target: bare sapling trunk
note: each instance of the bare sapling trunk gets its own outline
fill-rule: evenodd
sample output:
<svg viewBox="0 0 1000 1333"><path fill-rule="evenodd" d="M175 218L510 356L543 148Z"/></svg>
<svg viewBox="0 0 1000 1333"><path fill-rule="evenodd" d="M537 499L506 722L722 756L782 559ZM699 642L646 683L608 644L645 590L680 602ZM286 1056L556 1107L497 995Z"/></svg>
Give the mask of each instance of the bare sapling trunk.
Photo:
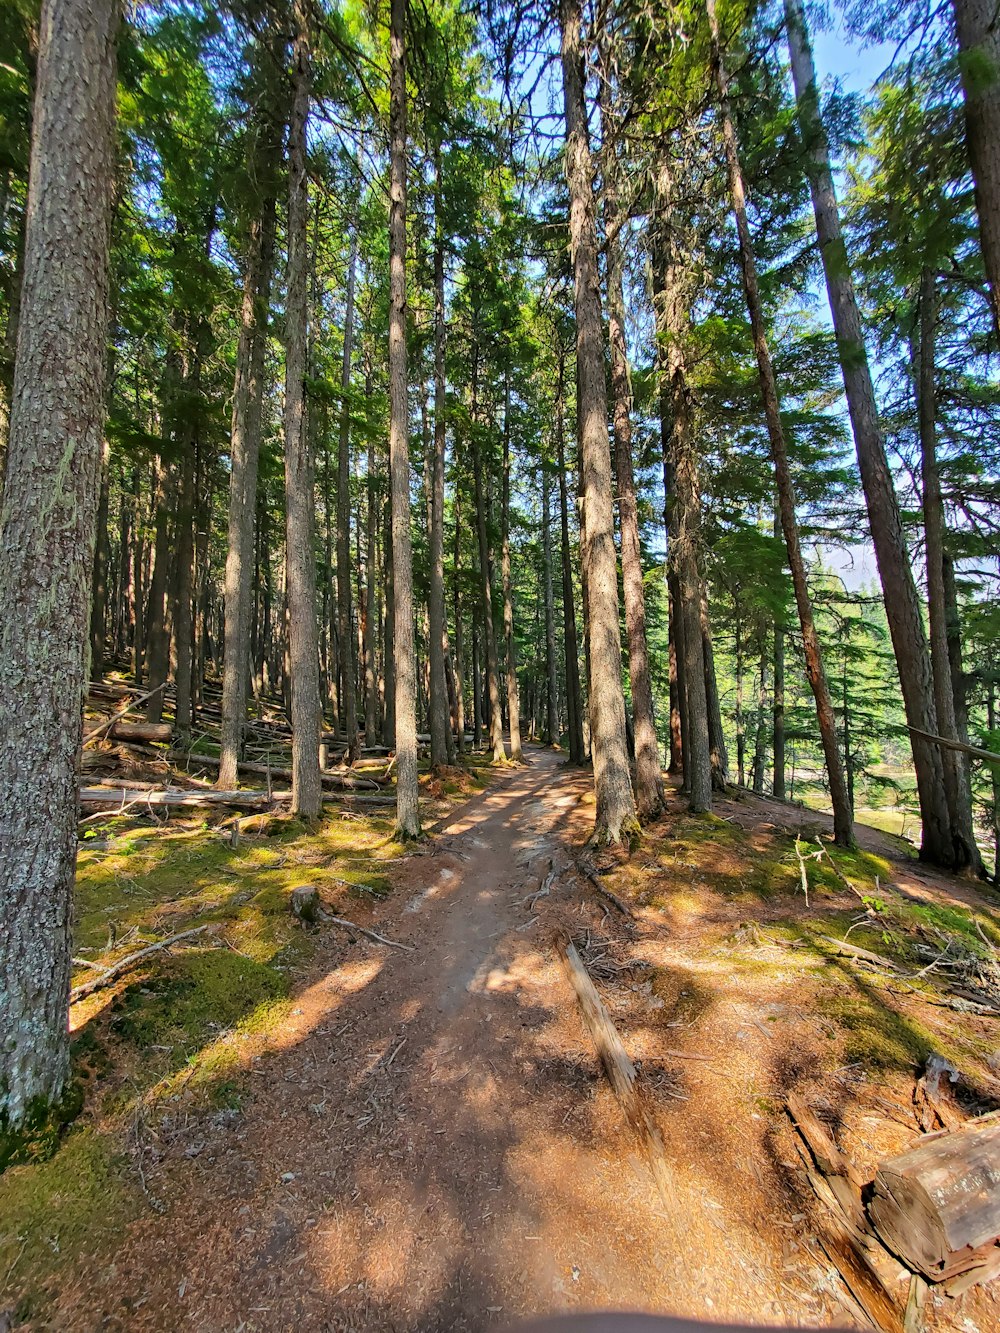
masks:
<svg viewBox="0 0 1000 1333"><path fill-rule="evenodd" d="M728 80L721 52L714 0L707 0L711 29L716 80L720 96L723 134L732 207L737 227L743 281L775 476L780 518L802 636L806 673L813 696L828 778L833 815L835 843L847 847L854 846L853 815L837 734L835 717L823 663L800 542L792 477L780 409L777 383L768 343L756 262L747 213L745 188L737 137L728 99Z"/></svg>
<svg viewBox="0 0 1000 1333"><path fill-rule="evenodd" d="M446 670L446 626L444 572L444 512L447 392L445 359L446 345L444 236L440 149L435 156L434 309L434 424L429 535L429 592L428 603L430 691L430 738L432 767L439 768L448 762L450 722Z"/></svg>
<svg viewBox="0 0 1000 1333"><path fill-rule="evenodd" d="M960 69L964 95L966 134L980 228L981 247L990 293L995 330L1000 338L1000 21L996 0L953 0Z"/></svg>
<svg viewBox="0 0 1000 1333"><path fill-rule="evenodd" d="M120 9L112 0L44 0L40 17L23 284L0 533L0 1110L0 1168L17 1157L19 1130L31 1135L49 1119L71 1111L68 1012L73 884L77 849L77 778L83 704L88 682L88 634L105 405L110 211L114 165L115 41Z"/></svg>
<svg viewBox="0 0 1000 1333"><path fill-rule="evenodd" d="M305 385L308 336L307 257L308 200L306 166L306 132L310 95L310 54L308 16L303 0L296 0L293 57L293 99L289 133L289 194L287 234L285 411L284 419L286 502L286 585L292 738L292 812L308 819L318 818L323 808L319 753L322 715L320 696L314 538L314 466L306 422Z"/></svg>
<svg viewBox="0 0 1000 1333"><path fill-rule="evenodd" d="M830 163L829 146L822 120L814 66L801 0L784 0L792 72L820 249L871 532L908 725L926 733L938 734L930 659L919 599L884 444L862 326L846 247L841 231L839 210ZM961 831L952 826L944 780L944 768L940 749L910 732L922 823L921 859L952 869L962 869Z"/></svg>
<svg viewBox="0 0 1000 1333"><path fill-rule="evenodd" d="M152 692L146 708L146 720L156 724L162 719L164 690L155 688L167 682L169 670L171 632L167 612L168 566L170 558L171 514L173 491L172 477L167 464L161 456L156 463L156 478L154 490L154 515L153 567L150 581L146 629L145 664L147 675L146 682Z"/></svg>
<svg viewBox="0 0 1000 1333"><path fill-rule="evenodd" d="M397 781L397 836L405 840L419 836L415 655L410 517L410 469L408 449L408 411L406 322L406 100L405 39L406 0L390 0L390 197L389 220L390 292L389 351L390 403L389 443L392 522L395 706L394 710Z"/></svg>
<svg viewBox="0 0 1000 1333"><path fill-rule="evenodd" d="M516 650L514 634L509 530L510 522L510 389L508 380L505 385L505 413L503 447L501 570L503 592L503 606L506 653L506 677L511 758L513 763L522 763L523 757L520 728L520 709L518 693Z"/></svg>
<svg viewBox="0 0 1000 1333"><path fill-rule="evenodd" d="M348 265L341 384L343 399L341 408L338 450L336 535L337 557L337 609L338 613L340 662L343 682L342 709L347 741L347 759L352 763L360 757L357 710L357 681L351 569L351 545L350 390L352 367L358 237L356 218L351 237Z"/></svg>
<svg viewBox="0 0 1000 1333"><path fill-rule="evenodd" d="M592 166L586 116L584 70L581 48L581 0L560 0L561 49L566 128L566 176L570 199L570 239L573 266L577 331L577 372L579 388L581 461L585 513L583 563L586 571L590 654L590 724L596 800L594 841L612 843L630 840L639 829L629 770L622 682L617 563L615 548L603 330L597 256L597 239Z"/></svg>
<svg viewBox="0 0 1000 1333"><path fill-rule="evenodd" d="M99 680L103 675L107 622L109 555L110 557L108 534L110 480L109 471L110 447L105 439L102 448L101 478L96 526L96 542L92 586L90 628L90 670L92 679Z"/></svg>

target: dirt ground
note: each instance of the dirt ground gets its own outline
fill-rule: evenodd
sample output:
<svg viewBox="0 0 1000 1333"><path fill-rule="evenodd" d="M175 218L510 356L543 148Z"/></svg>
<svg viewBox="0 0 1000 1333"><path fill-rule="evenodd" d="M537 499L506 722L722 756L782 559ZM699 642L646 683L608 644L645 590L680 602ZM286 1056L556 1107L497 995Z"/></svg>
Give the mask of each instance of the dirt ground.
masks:
<svg viewBox="0 0 1000 1333"><path fill-rule="evenodd" d="M839 1033L804 998L801 960L765 936L775 905L716 894L674 852L672 896L637 895L634 925L607 908L572 868L593 822L592 779L550 752L532 748L528 762L473 798L393 871L395 890L370 923L410 949L394 949L324 929L317 967L280 1039L246 1057L250 1093L239 1112L179 1110L153 1131L157 1149L142 1169L149 1205L130 1226L112 1264L64 1287L50 1327L71 1330L328 1331L482 1330L534 1313L627 1309L801 1327L853 1326L855 1310L816 1240L815 1222L781 1106L789 1089L804 1091L864 1167L916 1138L907 1072L874 1078L849 1060L837 1066ZM666 1210L599 1068L552 940L558 927L582 939L618 1028L654 1097L673 1174L673 1205ZM989 1333L1000 1327L997 1294L988 1288L932 1308L932 1328ZM719 805L722 817L765 839L783 807L746 800ZM899 873L916 895L972 892L900 864ZM655 883L669 868L645 840L632 862ZM674 795L659 837L666 838L683 809ZM548 894L533 901L552 866Z"/></svg>

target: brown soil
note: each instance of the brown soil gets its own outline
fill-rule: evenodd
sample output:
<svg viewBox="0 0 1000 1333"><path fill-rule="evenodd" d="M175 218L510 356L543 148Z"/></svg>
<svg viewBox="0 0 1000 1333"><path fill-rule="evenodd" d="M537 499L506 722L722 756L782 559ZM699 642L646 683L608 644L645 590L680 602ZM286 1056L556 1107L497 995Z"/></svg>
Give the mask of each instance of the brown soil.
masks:
<svg viewBox="0 0 1000 1333"><path fill-rule="evenodd" d="M550 752L531 750L530 761L466 804L395 872L396 890L372 924L413 948L409 953L324 930L317 971L298 998L291 1026L268 1052L248 1056L250 1095L238 1115L179 1110L154 1131L160 1154L142 1172L153 1205L129 1229L111 1267L63 1290L50 1328L86 1330L480 1330L529 1314L596 1308L682 1313L702 1318L815 1327L852 1323L847 1297L816 1242L816 1215L803 1186L781 1104L789 1088L804 1090L864 1166L914 1139L910 1071L896 1070L874 1080L852 1067L837 1068L838 1031L812 1004L823 977L804 975L794 953L758 935L773 907L747 904L700 883L697 866L653 864L645 845L632 861L661 892L628 922L608 909L571 867L592 823L592 780ZM572 931L590 959L619 1030L653 1094L674 1176L674 1205L667 1211L599 1069L551 939L557 925ZM932 1311L934 1327L986 1333L1000 1324L995 1296L987 1289ZM720 813L753 829L782 819L782 806L742 801L722 804ZM656 837L665 838L683 810L674 796ZM558 872L548 895L531 904L553 861Z"/></svg>

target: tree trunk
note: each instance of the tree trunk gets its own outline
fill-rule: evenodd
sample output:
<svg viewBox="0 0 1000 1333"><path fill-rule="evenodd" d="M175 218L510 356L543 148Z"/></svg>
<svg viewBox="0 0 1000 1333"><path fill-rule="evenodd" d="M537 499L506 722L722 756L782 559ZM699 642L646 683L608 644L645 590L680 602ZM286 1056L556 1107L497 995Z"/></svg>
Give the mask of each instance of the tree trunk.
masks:
<svg viewBox="0 0 1000 1333"><path fill-rule="evenodd" d="M341 410L338 452L337 497L337 606L339 625L339 655L343 684L341 698L343 720L347 739L347 758L352 764L360 755L357 712L357 687L353 620L350 535L351 516L350 467L350 391L352 364L356 273L358 242L358 225L355 217L351 236L344 321L344 338L341 383L343 398Z"/></svg>
<svg viewBox="0 0 1000 1333"><path fill-rule="evenodd" d="M775 472L779 511L802 636L807 677L813 694L828 777L834 821L834 840L839 846L853 846L853 813L839 752L834 715L824 668L799 537L793 485L780 409L777 384L768 343L756 263L747 214L744 182L736 133L729 106L728 81L719 46L719 37L714 0L708 0L716 80L720 95L730 194L738 234L744 290L750 319L762 400Z"/></svg>
<svg viewBox="0 0 1000 1333"><path fill-rule="evenodd" d="M921 453L929 634L938 735L951 740L961 740L957 722L949 645L945 582L945 518L937 456L937 397L935 367L937 296L935 275L928 266L921 274L918 388L918 410ZM974 832L968 762L961 753L942 747L941 757L955 845L955 862L977 874L982 867Z"/></svg>
<svg viewBox="0 0 1000 1333"><path fill-rule="evenodd" d="M306 132L310 94L310 51L308 11L303 0L296 0L293 57L293 101L288 140L289 192L287 235L285 416L286 548L286 585L292 737L292 812L308 819L318 818L323 810L319 754L322 708L320 697L316 605L314 534L314 467L305 418L305 385L308 330L307 264L308 193L306 167Z"/></svg>
<svg viewBox="0 0 1000 1333"><path fill-rule="evenodd" d="M109 473L109 448L106 439L102 446L101 478L96 526L96 542L92 584L90 627L90 670L92 679L97 680L103 676L107 623L108 570L110 553L108 535L110 478Z"/></svg>
<svg viewBox="0 0 1000 1333"><path fill-rule="evenodd" d="M276 227L276 160L281 138L276 126L267 121L271 140L258 156L264 181L260 212L248 231L232 414L230 498L224 589L224 631L221 742L221 763L217 785L225 791L237 787L237 765L243 754L247 686L251 672L250 654L251 580L254 559L258 468L262 431L266 344Z"/></svg>
<svg viewBox="0 0 1000 1333"><path fill-rule="evenodd" d="M40 1126L63 1098L69 1078L68 1006L73 882L77 849L77 765L80 751L82 707L88 680L88 632L105 403L109 226L114 163L115 35L120 11L110 0L44 0L40 21L37 89L34 109L23 289L0 532L0 946L0 1123L7 1131ZM8 1137L0 1162L15 1148Z"/></svg>
<svg viewBox="0 0 1000 1333"><path fill-rule="evenodd" d="M602 96L602 116L606 156L604 201L607 266L607 297L613 407L614 464L617 484L622 574L632 702L635 755L635 789L637 813L643 824L655 820L664 808L664 790L659 758L649 661L642 560L632 456L632 395L626 343L623 280L624 261L619 236L618 178L620 174L616 122L608 96ZM602 91L608 89L607 72L602 70Z"/></svg>
<svg viewBox="0 0 1000 1333"><path fill-rule="evenodd" d="M728 769L728 756L722 722L721 704L717 679L707 595L703 580L701 594L701 622L708 716L710 753L713 790L725 792L729 782Z"/></svg>
<svg viewBox="0 0 1000 1333"><path fill-rule="evenodd" d="M556 411L557 468L560 500L562 593L564 626L564 661L566 677L567 725L571 764L582 764L584 760L581 684L579 670L579 655L573 585L568 512L567 480L564 432L564 354L560 348Z"/></svg>
<svg viewBox="0 0 1000 1333"><path fill-rule="evenodd" d="M679 244L671 222L671 185L665 162L661 164L658 187L662 212L657 258L658 297L656 315L660 349L659 364L662 385L661 431L664 454L665 496L667 500L668 563L672 585L671 603L674 612L684 783L690 809L697 814L711 809L713 783L702 620L703 582L700 565L700 493L695 452L692 396L688 381L684 350L690 315Z"/></svg>
<svg viewBox="0 0 1000 1333"><path fill-rule="evenodd" d="M954 13L965 108L966 135L980 226L981 247L989 287L995 330L1000 338L1000 26L996 0L953 0Z"/></svg>
<svg viewBox="0 0 1000 1333"><path fill-rule="evenodd" d="M937 734L931 669L921 610L879 423L878 412L846 247L842 235L827 141L819 109L818 90L801 0L785 0L790 56L820 249L863 487L908 724L927 733ZM961 832L951 826L940 751L936 746L910 735L922 820L921 859L949 868L961 868Z"/></svg>
<svg viewBox="0 0 1000 1333"><path fill-rule="evenodd" d="M155 688L164 684L168 678L170 651L170 628L167 616L168 565L170 558L171 503L173 490L169 468L162 458L157 459L154 498L155 521L152 574L150 580L148 608L145 618L146 628L145 664L147 673L146 684L153 690L146 708L147 721L154 723L161 721L163 707L163 691Z"/></svg>
<svg viewBox="0 0 1000 1333"><path fill-rule="evenodd" d="M489 709L488 725L493 764L503 764L506 760L503 737L495 627L493 619L491 565L486 495L479 416L477 378L478 350L474 350L472 380L472 442L474 483L484 635L486 655L487 692Z"/></svg>
<svg viewBox="0 0 1000 1333"><path fill-rule="evenodd" d="M390 412L389 444L392 506L395 684L395 746L397 765L397 836L405 840L419 836L416 699L411 537L410 529L406 320L406 100L405 43L406 0L390 0L390 211L389 220L390 308L389 343Z"/></svg>
<svg viewBox="0 0 1000 1333"><path fill-rule="evenodd" d="M365 664L365 742L367 746L375 745L379 734L380 714L376 660L377 637L376 570L378 515L375 474L375 451L374 436L370 436L368 446L366 474L366 532L364 650ZM370 398L370 375L366 370L366 396Z"/></svg>
<svg viewBox="0 0 1000 1333"><path fill-rule="evenodd" d="M446 371L445 270L442 185L440 151L439 147L435 153L434 228L434 432L432 464L429 545L429 589L428 606L429 632L431 765L438 768L448 762L450 725L445 660L446 620L444 578L444 511L446 432Z"/></svg>
<svg viewBox="0 0 1000 1333"><path fill-rule="evenodd" d="M551 520L551 484L548 460L543 458L541 466L542 480L542 525L543 585L545 617L546 671L546 743L551 746L558 744L560 734L557 692L557 669L552 561Z"/></svg>
<svg viewBox="0 0 1000 1333"><path fill-rule="evenodd" d="M510 389L509 379L505 381L505 410L503 448L501 572L502 576L504 627L506 646L506 677L511 760L516 763L521 763L523 759L520 725L516 654L514 635L509 532L510 485Z"/></svg>
<svg viewBox="0 0 1000 1333"><path fill-rule="evenodd" d="M570 236L573 265L577 330L577 370L581 410L580 431L585 520L583 561L588 584L591 672L589 700L596 801L594 841L614 843L631 839L638 825L628 763L624 699L622 690L617 563L615 550L603 330L600 297L592 167L586 116L584 69L581 51L581 0L560 0L561 47L566 126L566 176L570 199Z"/></svg>

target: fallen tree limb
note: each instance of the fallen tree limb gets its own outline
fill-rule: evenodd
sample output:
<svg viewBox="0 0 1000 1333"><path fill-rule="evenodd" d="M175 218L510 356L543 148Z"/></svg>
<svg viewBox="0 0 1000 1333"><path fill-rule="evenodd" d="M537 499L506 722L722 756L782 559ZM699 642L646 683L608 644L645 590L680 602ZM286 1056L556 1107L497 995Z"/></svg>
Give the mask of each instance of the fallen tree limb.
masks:
<svg viewBox="0 0 1000 1333"><path fill-rule="evenodd" d="M291 800L291 791L268 792L249 789L234 791L218 791L212 788L147 790L133 787L86 787L81 789L79 798L82 809L113 811L143 807L148 809L195 808L202 806L219 806L240 810L261 811ZM328 793L324 794L323 802L374 807L389 807L396 805L396 797L390 794L358 793Z"/></svg>
<svg viewBox="0 0 1000 1333"><path fill-rule="evenodd" d="M585 1024L616 1097L630 1126L643 1146L659 1193L666 1208L672 1212L676 1205L675 1188L661 1133L653 1115L647 1095L639 1083L636 1070L575 946L570 940L560 937L557 946L578 1001Z"/></svg>
<svg viewBox="0 0 1000 1333"><path fill-rule="evenodd" d="M319 919L325 923L334 925L342 929L363 935L379 943L398 949L406 951L414 951L416 946L390 939L369 928L357 924L349 920L321 911Z"/></svg>
<svg viewBox="0 0 1000 1333"><path fill-rule="evenodd" d="M951 739L927 732L912 726L906 728L911 734L931 743L939 745L943 748L967 754L971 756L992 764L1000 764L1000 754L956 740Z"/></svg>
<svg viewBox="0 0 1000 1333"><path fill-rule="evenodd" d="M199 935L208 928L206 924L173 935L126 956L103 969L98 976L71 989L69 1001L72 1004L88 996L107 985L123 972L151 955L163 951L179 941ZM97 969L102 966L87 962L87 966Z"/></svg>
<svg viewBox="0 0 1000 1333"><path fill-rule="evenodd" d="M626 902L603 883L594 868L578 861L577 865L580 872L591 884L599 895L611 902L620 913L630 919L634 919L634 914L630 906Z"/></svg>

